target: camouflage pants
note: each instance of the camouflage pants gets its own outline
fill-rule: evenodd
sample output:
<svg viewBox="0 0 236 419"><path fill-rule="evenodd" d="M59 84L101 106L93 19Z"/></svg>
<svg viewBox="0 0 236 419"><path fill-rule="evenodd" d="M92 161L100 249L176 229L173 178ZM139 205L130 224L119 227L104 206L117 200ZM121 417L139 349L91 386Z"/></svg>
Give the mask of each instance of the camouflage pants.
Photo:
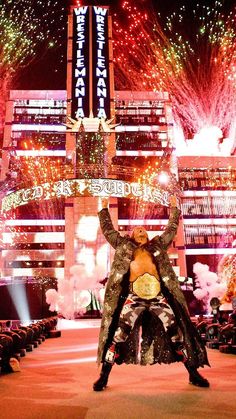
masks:
<svg viewBox="0 0 236 419"><path fill-rule="evenodd" d="M129 294L125 302L120 315L118 327L115 333L113 340L114 343L125 342L133 328L137 319L142 312L147 309L155 315L160 319L163 325L165 332L172 325L175 323L175 316L171 308L165 299L163 295L159 295L155 298L151 300L145 300L141 298L134 294Z"/></svg>

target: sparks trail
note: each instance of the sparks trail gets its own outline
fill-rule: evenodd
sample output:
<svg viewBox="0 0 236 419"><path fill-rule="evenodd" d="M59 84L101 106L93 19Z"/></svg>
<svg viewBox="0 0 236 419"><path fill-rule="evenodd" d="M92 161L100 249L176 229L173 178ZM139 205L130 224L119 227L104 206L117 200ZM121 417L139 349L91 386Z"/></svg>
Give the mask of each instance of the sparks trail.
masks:
<svg viewBox="0 0 236 419"><path fill-rule="evenodd" d="M123 2L123 10L126 16L125 21L122 15L122 23L116 15L113 28L115 67L117 89L123 89L165 91L169 92L172 99L175 121L181 124L184 129L192 135L207 126L216 126L229 136L233 136L235 128L236 96L236 54L235 9L223 14L223 2L215 1L214 7L202 6L198 4L194 8L183 6L166 18L165 24L154 10L148 14L127 2Z"/></svg>
<svg viewBox="0 0 236 419"><path fill-rule="evenodd" d="M53 0L31 2L30 0L10 0L0 7L0 59L1 63L0 74L0 132L1 133L3 126L5 111L5 103L9 89L12 87L14 79L19 75L20 69L27 66L34 61L40 59L46 54L49 49L58 48L62 45L64 33L66 12L63 0L51 1Z"/></svg>

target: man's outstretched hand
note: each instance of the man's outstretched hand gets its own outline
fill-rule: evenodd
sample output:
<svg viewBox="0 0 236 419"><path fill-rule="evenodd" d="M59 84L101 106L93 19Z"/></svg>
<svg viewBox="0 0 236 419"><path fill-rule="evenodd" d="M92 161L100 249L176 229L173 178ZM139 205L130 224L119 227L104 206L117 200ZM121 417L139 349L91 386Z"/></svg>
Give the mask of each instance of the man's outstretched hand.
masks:
<svg viewBox="0 0 236 419"><path fill-rule="evenodd" d="M102 197L101 200L101 205L103 209L108 208L109 202L109 198Z"/></svg>

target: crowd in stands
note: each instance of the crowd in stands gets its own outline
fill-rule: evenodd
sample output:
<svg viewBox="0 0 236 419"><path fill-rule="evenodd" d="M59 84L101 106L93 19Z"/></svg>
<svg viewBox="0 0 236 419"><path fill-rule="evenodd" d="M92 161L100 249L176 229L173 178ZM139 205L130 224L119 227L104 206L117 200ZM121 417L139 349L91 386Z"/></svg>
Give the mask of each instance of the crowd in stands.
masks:
<svg viewBox="0 0 236 419"><path fill-rule="evenodd" d="M57 316L36 321L26 326L21 325L20 321L14 321L8 320L0 321L0 373L16 372L20 370L20 359L26 355L26 352L30 352L40 344L45 341L46 338L60 336L60 332L56 330L57 322Z"/></svg>
<svg viewBox="0 0 236 419"><path fill-rule="evenodd" d="M213 317L209 318L202 315L197 318L196 325L198 330L202 338L206 343L206 347L213 349L219 349L220 352L236 354L236 310L230 313L217 311L217 312Z"/></svg>

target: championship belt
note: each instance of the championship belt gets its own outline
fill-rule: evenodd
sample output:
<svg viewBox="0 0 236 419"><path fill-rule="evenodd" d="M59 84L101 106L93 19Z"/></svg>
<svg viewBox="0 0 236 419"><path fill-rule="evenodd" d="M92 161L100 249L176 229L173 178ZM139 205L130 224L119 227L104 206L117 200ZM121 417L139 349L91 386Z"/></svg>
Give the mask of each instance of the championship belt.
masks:
<svg viewBox="0 0 236 419"><path fill-rule="evenodd" d="M130 283L131 287L131 290L138 296L143 299L147 299L147 300L155 298L160 292L160 283L156 277L147 273L144 273L144 274L138 277L135 281Z"/></svg>

